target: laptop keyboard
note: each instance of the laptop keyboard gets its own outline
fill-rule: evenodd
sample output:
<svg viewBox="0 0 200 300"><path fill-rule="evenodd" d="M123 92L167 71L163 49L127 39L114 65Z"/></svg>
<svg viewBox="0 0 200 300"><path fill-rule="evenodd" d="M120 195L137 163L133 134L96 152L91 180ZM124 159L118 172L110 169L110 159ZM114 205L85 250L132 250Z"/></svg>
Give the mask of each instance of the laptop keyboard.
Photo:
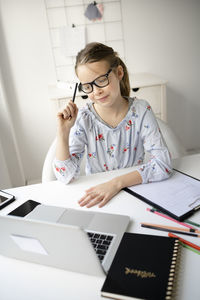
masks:
<svg viewBox="0 0 200 300"><path fill-rule="evenodd" d="M100 233L87 231L87 233L92 244L97 254L97 255L101 262L102 262L109 248L114 237L115 236Z"/></svg>

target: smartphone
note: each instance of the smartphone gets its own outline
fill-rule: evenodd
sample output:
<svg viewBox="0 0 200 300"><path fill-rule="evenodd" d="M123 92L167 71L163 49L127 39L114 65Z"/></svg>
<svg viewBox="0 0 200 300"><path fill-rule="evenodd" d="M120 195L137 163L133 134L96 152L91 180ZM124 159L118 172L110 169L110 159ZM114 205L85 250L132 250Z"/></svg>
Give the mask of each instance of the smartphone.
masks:
<svg viewBox="0 0 200 300"><path fill-rule="evenodd" d="M33 200L29 200L27 201L9 213L9 215L17 216L22 217L26 216L29 212L30 213L37 205L42 204L38 202Z"/></svg>
<svg viewBox="0 0 200 300"><path fill-rule="evenodd" d="M12 195L8 193L1 190L0 191L0 209L4 208L5 207L15 200L15 196Z"/></svg>

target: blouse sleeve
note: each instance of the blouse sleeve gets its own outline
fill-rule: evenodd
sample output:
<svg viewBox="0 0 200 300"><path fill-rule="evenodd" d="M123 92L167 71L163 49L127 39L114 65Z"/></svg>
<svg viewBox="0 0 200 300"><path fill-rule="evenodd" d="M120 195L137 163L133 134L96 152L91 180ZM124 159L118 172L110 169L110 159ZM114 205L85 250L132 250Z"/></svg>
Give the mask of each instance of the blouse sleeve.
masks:
<svg viewBox="0 0 200 300"><path fill-rule="evenodd" d="M70 158L66 160L62 161L59 160L55 158L53 162L53 167L54 173L57 179L62 182L66 184L67 184L79 176L80 172L80 167L82 159L84 155L85 150L85 146L87 142L86 138L85 129L83 128L83 124L81 124L81 114L79 114L75 123L70 132L69 140L69 144Z"/></svg>
<svg viewBox="0 0 200 300"><path fill-rule="evenodd" d="M157 181L161 181L168 178L172 172L171 158L166 144L163 138L155 116L152 110L150 105L146 101L146 107L141 123L141 129L140 133L143 141L143 145L146 152L150 154L150 160L146 163L140 166L138 169L142 177L143 183L145 183Z"/></svg>

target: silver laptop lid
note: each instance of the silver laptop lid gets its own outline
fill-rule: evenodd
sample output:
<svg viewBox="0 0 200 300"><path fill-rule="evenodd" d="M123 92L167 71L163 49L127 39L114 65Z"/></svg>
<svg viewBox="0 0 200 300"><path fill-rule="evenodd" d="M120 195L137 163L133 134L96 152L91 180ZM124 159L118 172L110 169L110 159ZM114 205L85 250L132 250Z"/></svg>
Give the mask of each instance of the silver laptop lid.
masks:
<svg viewBox="0 0 200 300"><path fill-rule="evenodd" d="M107 273L110 267L119 245L121 241L123 235L130 221L130 217L125 215L107 213L103 212L97 212L85 210L59 207L46 205L37 205L37 207L25 217L29 219L43 220L51 222L55 222L63 224L77 226L83 229L88 232L94 232L98 233L102 235L110 235L114 237L110 245L108 250L106 250L106 254L101 262L104 270ZM93 239L93 245L97 251L97 244ZM98 254L104 250L96 252ZM101 259L101 254L97 256Z"/></svg>
<svg viewBox="0 0 200 300"><path fill-rule="evenodd" d="M59 268L71 271L83 273L96 276L105 276L100 262L97 257L94 249L87 236L87 233L80 228L76 226L62 224L58 224L35 220L28 220L23 218L10 216L0 216L0 254L9 257Z"/></svg>

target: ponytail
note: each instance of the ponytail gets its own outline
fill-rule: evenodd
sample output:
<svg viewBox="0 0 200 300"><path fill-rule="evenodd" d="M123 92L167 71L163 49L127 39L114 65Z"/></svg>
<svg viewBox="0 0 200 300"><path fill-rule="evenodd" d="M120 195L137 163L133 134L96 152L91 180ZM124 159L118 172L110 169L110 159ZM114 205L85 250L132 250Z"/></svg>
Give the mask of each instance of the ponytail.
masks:
<svg viewBox="0 0 200 300"><path fill-rule="evenodd" d="M130 85L129 76L126 65L124 63L120 58L118 58L119 60L119 65L121 65L123 69L124 74L123 77L120 82L120 87L121 95L124 96L125 96L129 97L130 95Z"/></svg>

